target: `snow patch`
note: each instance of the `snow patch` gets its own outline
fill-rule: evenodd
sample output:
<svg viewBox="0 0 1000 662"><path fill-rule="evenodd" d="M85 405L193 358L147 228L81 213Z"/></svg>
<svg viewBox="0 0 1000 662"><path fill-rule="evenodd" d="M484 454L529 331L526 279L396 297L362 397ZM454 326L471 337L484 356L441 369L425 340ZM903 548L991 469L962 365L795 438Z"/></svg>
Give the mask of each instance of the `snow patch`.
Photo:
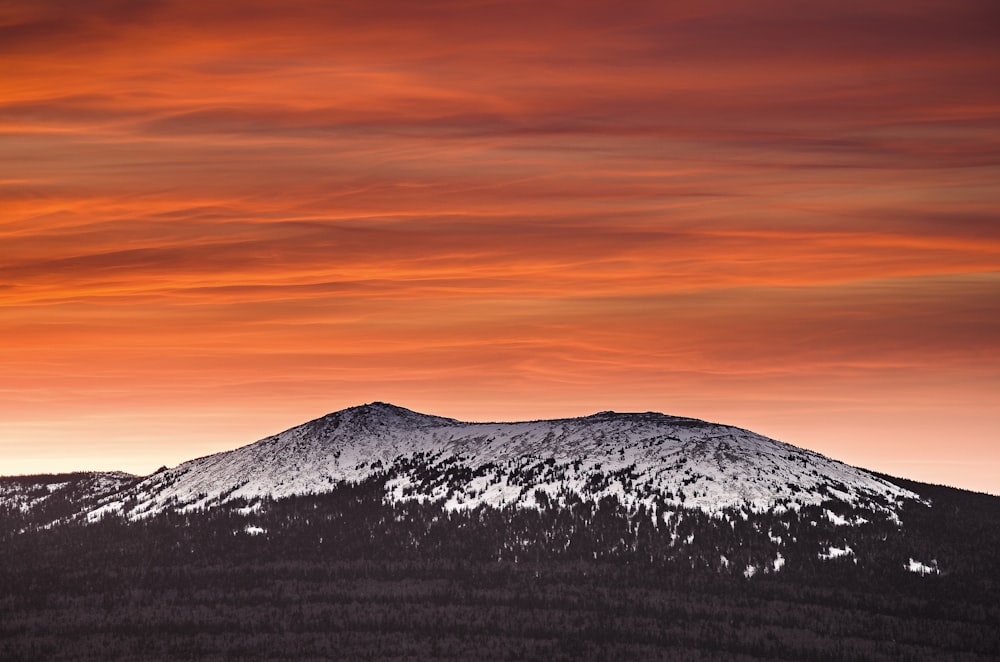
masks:
<svg viewBox="0 0 1000 662"><path fill-rule="evenodd" d="M940 573L937 563L937 561L932 559L929 563L924 563L911 558L910 557L905 567L909 571L923 576L930 575L936 575Z"/></svg>
<svg viewBox="0 0 1000 662"><path fill-rule="evenodd" d="M824 513L828 520L836 526L846 526L852 524L848 519L838 515L830 510L825 508Z"/></svg>
<svg viewBox="0 0 1000 662"><path fill-rule="evenodd" d="M121 512L124 504L118 501L114 501L105 504L88 512L86 516L88 522L93 523L98 521L111 514Z"/></svg>
<svg viewBox="0 0 1000 662"><path fill-rule="evenodd" d="M235 513L245 516L247 516L251 514L258 513L262 510L263 504L259 501L254 503L247 506L235 509Z"/></svg>
<svg viewBox="0 0 1000 662"><path fill-rule="evenodd" d="M820 552L818 558L822 560L829 560L846 557L854 557L855 555L853 549L849 546L845 544L843 548L830 545L825 552Z"/></svg>

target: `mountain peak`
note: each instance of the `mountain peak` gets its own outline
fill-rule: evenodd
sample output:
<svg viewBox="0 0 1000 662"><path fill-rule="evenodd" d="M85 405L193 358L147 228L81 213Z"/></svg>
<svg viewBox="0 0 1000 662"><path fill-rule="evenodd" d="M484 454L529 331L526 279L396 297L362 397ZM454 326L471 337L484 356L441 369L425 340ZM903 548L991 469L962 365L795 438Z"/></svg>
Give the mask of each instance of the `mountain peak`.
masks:
<svg viewBox="0 0 1000 662"><path fill-rule="evenodd" d="M541 492L558 501L574 494L585 500L614 497L628 507L683 507L715 512L728 508L767 509L821 504L831 499L853 503L874 502L890 513L898 502L916 495L862 470L739 428L653 412L635 413L600 412L587 417L504 423L472 423L419 413L390 403L378 401L341 410L238 449L194 460L153 475L135 487L134 494L108 509L128 508L137 516L173 508L200 508L234 499L275 498L328 491L338 484L383 477L389 500L424 499L443 500L448 508L465 509L480 505L533 507Z"/></svg>
<svg viewBox="0 0 1000 662"><path fill-rule="evenodd" d="M361 417L379 419L418 416L422 416L423 414L393 404L380 401L376 401L370 403L349 407L329 415L338 415L342 417Z"/></svg>
<svg viewBox="0 0 1000 662"><path fill-rule="evenodd" d="M369 403L347 408L347 410L390 412L401 412L418 413L403 407L390 403L382 401L376 401Z"/></svg>
<svg viewBox="0 0 1000 662"><path fill-rule="evenodd" d="M335 418L344 423L349 422L364 425L382 425L407 427L412 426L420 426L454 420L418 412L390 403L379 401L347 408L327 415L325 419Z"/></svg>

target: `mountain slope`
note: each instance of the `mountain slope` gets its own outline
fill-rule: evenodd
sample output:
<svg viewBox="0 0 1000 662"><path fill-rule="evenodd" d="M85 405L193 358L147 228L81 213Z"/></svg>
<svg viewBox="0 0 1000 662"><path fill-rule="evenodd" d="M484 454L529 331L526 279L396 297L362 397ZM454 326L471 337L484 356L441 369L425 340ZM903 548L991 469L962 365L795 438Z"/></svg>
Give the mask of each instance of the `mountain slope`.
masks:
<svg viewBox="0 0 1000 662"><path fill-rule="evenodd" d="M739 428L656 413L601 413L581 418L509 423L471 423L418 413L382 402L336 412L235 450L199 458L155 474L103 502L88 514L92 520L114 511L141 518L168 509L191 510L238 499L250 500L325 492L344 481L361 481L380 473L388 474L387 493L392 500L442 500L448 509L466 509L480 505L532 507L540 499L558 503L573 497L593 501L612 496L627 507L694 508L713 513L729 507L758 511L815 505L832 500L877 510L893 520L900 503L919 497L913 492L867 472Z"/></svg>
<svg viewBox="0 0 1000 662"><path fill-rule="evenodd" d="M76 472L78 473L0 477L0 535L19 532L23 529L46 525L91 509L138 482L141 478L122 472Z"/></svg>
<svg viewBox="0 0 1000 662"><path fill-rule="evenodd" d="M995 660L1000 640L996 597L1000 584L1000 498L881 476L729 426L656 414L603 413L583 418L519 423L464 423L377 403L337 412L233 451L200 458L141 479L117 473L0 478L0 581L0 660L207 659L494 659L557 660L660 659Z"/></svg>

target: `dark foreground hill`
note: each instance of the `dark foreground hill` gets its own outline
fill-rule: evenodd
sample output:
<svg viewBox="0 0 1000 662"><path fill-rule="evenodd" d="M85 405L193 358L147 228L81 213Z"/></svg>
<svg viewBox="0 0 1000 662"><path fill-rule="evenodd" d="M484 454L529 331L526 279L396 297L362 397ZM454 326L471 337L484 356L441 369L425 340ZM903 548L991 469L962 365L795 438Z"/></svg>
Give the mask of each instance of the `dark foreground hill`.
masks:
<svg viewBox="0 0 1000 662"><path fill-rule="evenodd" d="M3 543L0 576L0 660L500 660L741 659L834 660L995 659L1000 647L996 499L940 489L932 506L904 514L904 538L851 541L860 550L883 545L886 560L903 549L932 545L937 556L965 558L950 575L920 574L891 562L859 561L869 555L824 559L787 549L784 568L750 577L712 562L725 554L749 562L775 553L750 532L767 526L769 515L750 520L742 534L695 510L684 522L694 540L679 547L651 530L644 533L621 504L571 510L478 509L455 514L434 503L387 503L377 479L318 495L284 498L248 513L242 505L183 514L167 513L136 522L113 518L8 537ZM954 536L967 530L980 536L976 546ZM811 530L834 527L819 516Z"/></svg>
<svg viewBox="0 0 1000 662"><path fill-rule="evenodd" d="M340 412L231 453L197 460L143 479L119 473L0 478L0 660L810 660L988 660L1000 652L1000 498L867 473L737 429L656 414L617 415L484 428L380 405ZM310 494L270 493L261 486L320 481L324 488ZM226 477L220 466L238 469L237 488L219 479L215 492L199 491L207 476ZM275 458L273 466L253 467L261 457ZM326 480L348 469L355 479ZM546 454L542 439L563 451Z"/></svg>

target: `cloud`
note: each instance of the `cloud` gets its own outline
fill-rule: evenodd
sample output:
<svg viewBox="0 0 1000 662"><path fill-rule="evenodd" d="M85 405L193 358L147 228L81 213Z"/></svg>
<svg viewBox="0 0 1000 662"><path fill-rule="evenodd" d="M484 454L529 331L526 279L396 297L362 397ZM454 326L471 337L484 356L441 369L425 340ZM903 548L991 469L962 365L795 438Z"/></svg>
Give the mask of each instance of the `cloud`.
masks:
<svg viewBox="0 0 1000 662"><path fill-rule="evenodd" d="M655 409L663 398L697 406L754 394L768 412L807 393L814 407L829 384L835 400L870 403L886 397L930 403L937 374L947 377L949 400L993 388L986 376L997 367L996 275L1000 269L997 170L1000 166L997 3L974 0L913 2L631 2L326 2L311 0L204 3L100 0L93 2L7 2L0 10L0 143L0 343L9 390L26 409L88 396L128 407L261 405L275 392L288 403L319 402L319 393L379 399L419 392L426 402L455 400L462 411L501 412L502 405L587 402L606 410L608 393Z"/></svg>

